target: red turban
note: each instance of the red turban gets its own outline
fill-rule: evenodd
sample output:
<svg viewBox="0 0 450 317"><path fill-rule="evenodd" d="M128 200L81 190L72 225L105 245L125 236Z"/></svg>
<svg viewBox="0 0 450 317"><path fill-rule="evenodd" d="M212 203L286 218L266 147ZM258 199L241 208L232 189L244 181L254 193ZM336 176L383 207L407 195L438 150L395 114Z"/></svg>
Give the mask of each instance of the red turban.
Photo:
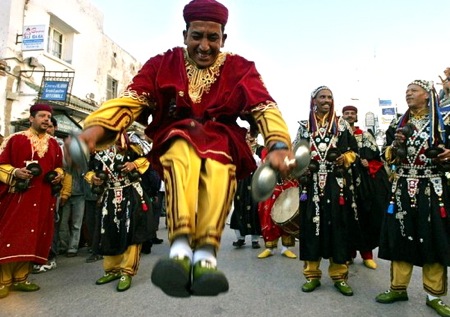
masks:
<svg viewBox="0 0 450 317"><path fill-rule="evenodd" d="M30 113L41 111L47 111L51 113L53 113L53 110L49 105L45 104L36 104L30 107Z"/></svg>
<svg viewBox="0 0 450 317"><path fill-rule="evenodd" d="M193 21L210 21L218 23L224 26L226 25L228 18L228 9L222 4L214 0L193 0L184 7L183 14L185 22L189 23Z"/></svg>
<svg viewBox="0 0 450 317"><path fill-rule="evenodd" d="M351 111L355 111L356 114L358 111L356 107L351 105L346 105L348 106L343 107L342 112L343 114L346 111L353 110Z"/></svg>

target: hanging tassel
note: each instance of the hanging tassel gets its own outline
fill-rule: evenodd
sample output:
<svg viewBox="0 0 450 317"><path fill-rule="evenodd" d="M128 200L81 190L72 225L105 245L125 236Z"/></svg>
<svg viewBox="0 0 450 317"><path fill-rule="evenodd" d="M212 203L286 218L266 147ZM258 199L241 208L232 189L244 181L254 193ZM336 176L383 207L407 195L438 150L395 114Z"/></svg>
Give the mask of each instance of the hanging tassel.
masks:
<svg viewBox="0 0 450 317"><path fill-rule="evenodd" d="M148 211L148 207L146 203L144 202L146 201L142 201L142 206L141 204L142 209L144 212Z"/></svg>
<svg viewBox="0 0 450 317"><path fill-rule="evenodd" d="M441 218L446 218L447 216L447 215L441 195L439 195L439 199L440 213Z"/></svg>
<svg viewBox="0 0 450 317"><path fill-rule="evenodd" d="M439 210L441 213L441 218L447 218L447 212L445 211L444 202L443 204L442 199L443 198L439 197Z"/></svg>
<svg viewBox="0 0 450 317"><path fill-rule="evenodd" d="M306 201L308 197L307 194L307 192L306 191L302 191L300 198L300 201Z"/></svg>
<svg viewBox="0 0 450 317"><path fill-rule="evenodd" d="M441 218L446 218L447 216L447 214L444 206L441 206L440 209L440 214Z"/></svg>
<svg viewBox="0 0 450 317"><path fill-rule="evenodd" d="M393 214L394 212L394 202L391 201L389 207L388 205L387 213L389 214Z"/></svg>

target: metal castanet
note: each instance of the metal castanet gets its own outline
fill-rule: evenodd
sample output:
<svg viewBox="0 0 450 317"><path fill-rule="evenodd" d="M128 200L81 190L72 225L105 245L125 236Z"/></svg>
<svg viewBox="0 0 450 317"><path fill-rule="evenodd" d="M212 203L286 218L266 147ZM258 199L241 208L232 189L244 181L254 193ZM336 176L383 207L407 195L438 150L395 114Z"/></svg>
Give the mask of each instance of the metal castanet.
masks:
<svg viewBox="0 0 450 317"><path fill-rule="evenodd" d="M327 161L330 162L335 162L340 155L341 157L341 153L339 149L337 148L330 148L327 153L326 158Z"/></svg>
<svg viewBox="0 0 450 317"><path fill-rule="evenodd" d="M76 165L80 168L82 172L86 172L88 169L88 164L90 155L88 147L85 142L79 139L77 135L73 134L74 135L69 136L68 150L69 154L69 168L73 168L74 165Z"/></svg>
<svg viewBox="0 0 450 317"><path fill-rule="evenodd" d="M255 201L259 202L268 199L272 194L279 178L279 173L272 168L269 163L263 163L255 172L252 179L252 196ZM290 177L294 178L298 178L306 172L310 163L311 157L309 143L307 140L302 140L297 143L294 149L295 161L295 166L291 173ZM286 165L291 163L287 160Z"/></svg>
<svg viewBox="0 0 450 317"><path fill-rule="evenodd" d="M406 144L404 142L400 142L396 140L394 140L393 144L392 142L393 147L393 151L394 155L395 155L401 159L402 159L406 158L407 154ZM397 132L403 134L405 138L405 140L409 138L413 135L415 128L415 126L411 123L407 123L407 124L397 130Z"/></svg>
<svg viewBox="0 0 450 317"><path fill-rule="evenodd" d="M252 194L253 199L258 202L263 201L269 198L272 194L275 187L277 183L278 177L278 173L267 163L263 163L255 172L253 175L252 180L251 188Z"/></svg>
<svg viewBox="0 0 450 317"><path fill-rule="evenodd" d="M42 169L38 163L33 162L33 163L28 164L26 167L26 169L30 171L30 173L34 176L38 176L42 173Z"/></svg>
<svg viewBox="0 0 450 317"><path fill-rule="evenodd" d="M444 149L441 147L435 146L431 146L433 147L429 147L426 151L425 149L425 154L427 158L431 158L432 159L436 158L439 154L444 152Z"/></svg>
<svg viewBox="0 0 450 317"><path fill-rule="evenodd" d="M294 153L296 164L296 166L291 173L291 174L294 178L298 178L306 172L310 163L311 157L310 145L308 141L305 139L303 139L298 142L294 148Z"/></svg>

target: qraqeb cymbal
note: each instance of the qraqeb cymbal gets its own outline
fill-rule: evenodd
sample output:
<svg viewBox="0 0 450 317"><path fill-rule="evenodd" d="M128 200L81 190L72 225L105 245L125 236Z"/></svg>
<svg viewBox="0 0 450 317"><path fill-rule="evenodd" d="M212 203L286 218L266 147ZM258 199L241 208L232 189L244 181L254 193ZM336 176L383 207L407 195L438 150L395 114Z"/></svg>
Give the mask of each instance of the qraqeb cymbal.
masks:
<svg viewBox="0 0 450 317"><path fill-rule="evenodd" d="M294 149L294 154L296 163L296 167L292 170L291 175L296 178L298 178L306 172L310 163L311 158L311 154L309 142L305 139L301 139L296 145Z"/></svg>
<svg viewBox="0 0 450 317"><path fill-rule="evenodd" d="M276 171L267 163L263 163L255 172L253 175L252 180L251 188L252 194L253 199L258 202L263 201L269 198L272 194L275 188L277 181L278 176Z"/></svg>
<svg viewBox="0 0 450 317"><path fill-rule="evenodd" d="M84 141L80 140L77 135L71 135L69 141L68 150L70 157L70 168L73 168L75 164L80 168L82 172L86 172L88 169L88 163L90 154L88 147Z"/></svg>
<svg viewBox="0 0 450 317"><path fill-rule="evenodd" d="M278 172L271 167L269 163L263 163L256 171L253 175L252 180L252 196L255 201L259 202L268 199L273 193L279 177ZM295 162L296 166L291 172L291 177L298 178L305 173L308 169L311 159L309 143L307 140L302 140L294 147Z"/></svg>
<svg viewBox="0 0 450 317"><path fill-rule="evenodd" d="M440 147L436 146L431 146L433 147L429 147L425 152L426 157L429 158L435 158L440 154L444 152L444 149Z"/></svg>

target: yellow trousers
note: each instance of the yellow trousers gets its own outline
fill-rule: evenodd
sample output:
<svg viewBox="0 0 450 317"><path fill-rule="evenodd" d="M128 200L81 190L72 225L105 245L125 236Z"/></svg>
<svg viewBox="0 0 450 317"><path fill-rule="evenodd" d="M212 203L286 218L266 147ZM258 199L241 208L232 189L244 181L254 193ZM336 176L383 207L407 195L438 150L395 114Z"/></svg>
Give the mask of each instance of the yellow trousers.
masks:
<svg viewBox="0 0 450 317"><path fill-rule="evenodd" d="M9 286L14 283L18 283L26 281L32 269L32 265L31 262L14 262L8 263L0 264L0 286L4 285Z"/></svg>
<svg viewBox="0 0 450 317"><path fill-rule="evenodd" d="M236 189L235 164L223 164L211 159L203 159L199 157L192 146L185 139L176 139L171 146L160 158L164 171L164 176L166 195L166 204L167 222L170 242L180 235L187 235L190 240L191 246L194 249L204 245L211 245L217 250L220 245L220 240Z"/></svg>
<svg viewBox="0 0 450 317"><path fill-rule="evenodd" d="M133 277L137 273L140 261L141 244L136 244L134 245L130 245L125 252L119 255L109 256L104 256L103 263L103 268L106 273L119 273L128 275Z"/></svg>
<svg viewBox="0 0 450 317"><path fill-rule="evenodd" d="M435 263L431 264L424 264L422 268L423 289L428 293L435 296L443 296L447 294L447 268L439 263ZM409 284L413 270L413 264L401 261L391 261L391 290L401 291L406 290Z"/></svg>
<svg viewBox="0 0 450 317"><path fill-rule="evenodd" d="M348 264L338 264L333 262L330 257L329 264L328 273L331 279L335 282L342 281L346 281L348 277ZM321 260L317 261L304 261L303 273L306 279L320 279L322 275L322 271L320 270L320 266Z"/></svg>
<svg viewBox="0 0 450 317"><path fill-rule="evenodd" d="M295 246L295 237L291 235L283 235L281 236L282 246L289 247ZM265 241L265 247L270 249L277 248L279 239L278 237L277 239L269 241Z"/></svg>

